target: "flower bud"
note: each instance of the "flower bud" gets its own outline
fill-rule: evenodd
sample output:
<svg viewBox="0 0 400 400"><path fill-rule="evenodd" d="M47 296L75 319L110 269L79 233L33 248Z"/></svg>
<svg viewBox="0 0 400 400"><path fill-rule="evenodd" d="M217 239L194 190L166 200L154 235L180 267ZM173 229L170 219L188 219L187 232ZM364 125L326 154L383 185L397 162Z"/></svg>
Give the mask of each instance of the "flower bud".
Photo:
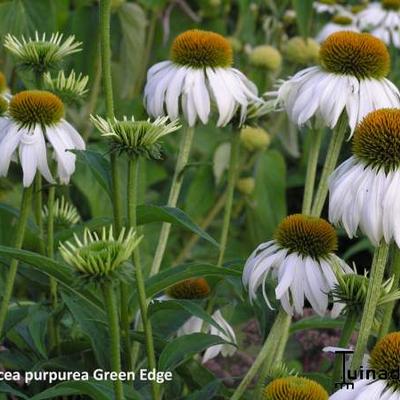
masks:
<svg viewBox="0 0 400 400"><path fill-rule="evenodd" d="M299 65L305 65L314 64L318 61L319 53L319 45L314 39L308 38L306 40L300 37L292 37L286 44L284 49L284 53L287 59L292 62Z"/></svg>
<svg viewBox="0 0 400 400"><path fill-rule="evenodd" d="M249 55L249 60L251 65L255 67L263 68L270 71L276 71L281 67L282 58L280 52L275 48L271 46L267 45L261 45L253 48Z"/></svg>
<svg viewBox="0 0 400 400"><path fill-rule="evenodd" d="M240 134L240 139L242 144L247 150L252 152L257 151L263 151L267 149L271 141L270 135L263 129L258 127L253 127L247 126L242 128Z"/></svg>
<svg viewBox="0 0 400 400"><path fill-rule="evenodd" d="M242 194L246 196L250 196L254 191L255 187L255 179L252 177L245 177L247 178L242 178L237 181L236 186L237 190Z"/></svg>

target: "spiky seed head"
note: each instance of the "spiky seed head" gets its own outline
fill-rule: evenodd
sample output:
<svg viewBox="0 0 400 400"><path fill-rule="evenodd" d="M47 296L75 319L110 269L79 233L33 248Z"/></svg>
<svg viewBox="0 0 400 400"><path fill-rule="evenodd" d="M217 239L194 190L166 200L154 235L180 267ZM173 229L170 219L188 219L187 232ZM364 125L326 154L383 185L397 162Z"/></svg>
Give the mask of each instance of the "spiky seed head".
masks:
<svg viewBox="0 0 400 400"><path fill-rule="evenodd" d="M335 74L346 75L350 75L360 79L367 79L371 78L380 79L384 78L390 72L390 56L386 46L381 40L368 33L362 33L347 31L341 31L332 34L322 43L320 51L320 61L322 68Z"/></svg>
<svg viewBox="0 0 400 400"><path fill-rule="evenodd" d="M60 244L59 250L61 255L66 262L76 269L82 279L92 281L100 281L104 279L113 279L118 277L118 271L124 262L128 260L136 246L140 243L141 237L138 238L134 230L130 228L127 232L124 227L116 238L114 235L112 225L109 228L103 227L100 234L87 228L84 230L83 239L74 234L74 242L70 241Z"/></svg>
<svg viewBox="0 0 400 400"><path fill-rule="evenodd" d="M40 35L37 31L34 37L25 38L24 36L18 38L10 34L7 34L4 41L5 48L11 52L17 60L19 67L29 69L38 74L42 74L47 71L58 68L62 60L67 56L77 52L81 51L81 42L75 42L75 36L68 36L63 42L63 35L59 33L54 33L49 37L44 34Z"/></svg>
<svg viewBox="0 0 400 400"><path fill-rule="evenodd" d="M271 46L267 45L261 45L253 48L249 55L249 61L252 66L256 67L263 68L269 71L277 71L281 66L282 61L282 57L279 51L275 48Z"/></svg>
<svg viewBox="0 0 400 400"><path fill-rule="evenodd" d="M12 97L9 104L9 114L19 125L26 127L31 127L37 124L39 124L44 127L57 124L64 117L64 107L63 103L59 97L47 91L30 90L19 92L19 93Z"/></svg>
<svg viewBox="0 0 400 400"><path fill-rule="evenodd" d="M295 214L287 217L280 223L275 233L275 238L279 245L291 252L295 252L305 256L309 256L315 259L326 258L337 249L338 242L336 232L332 225L322 218L312 217L301 214Z"/></svg>
<svg viewBox="0 0 400 400"><path fill-rule="evenodd" d="M263 400L328 400L329 395L321 385L307 378L293 377L287 377L274 380L268 385L266 387L263 394Z"/></svg>
<svg viewBox="0 0 400 400"><path fill-rule="evenodd" d="M188 67L199 69L199 68L214 67L227 68L231 66L233 61L233 55L232 48L229 41L221 35L213 32L195 29L184 32L177 36L174 41L171 48L171 59L174 63Z"/></svg>
<svg viewBox="0 0 400 400"><path fill-rule="evenodd" d="M352 147L353 152L356 157L372 167L383 169L387 172L400 168L400 109L381 109L372 112L367 115L356 128L353 138Z"/></svg>
<svg viewBox="0 0 400 400"><path fill-rule="evenodd" d="M59 71L57 77L53 78L50 72L48 72L43 75L44 87L47 90L55 94L62 99L63 102L67 104L79 104L88 91L87 86L88 80L88 76L83 76L82 74L76 75L75 71L72 70L68 76L65 75L64 71Z"/></svg>
<svg viewBox="0 0 400 400"><path fill-rule="evenodd" d="M203 278L193 278L178 283L174 285L167 289L166 293L173 298L178 299L202 299L207 297L210 292L210 288L207 281Z"/></svg>
<svg viewBox="0 0 400 400"><path fill-rule="evenodd" d="M53 212L54 224L56 228L68 228L72 226L77 224L80 220L80 216L78 211L76 207L62 196L61 198L57 198L54 203ZM48 220L49 214L49 208L45 205L42 212L43 220L46 225Z"/></svg>
<svg viewBox="0 0 400 400"><path fill-rule="evenodd" d="M99 116L91 116L91 120L95 127L101 132L102 136L107 137L110 141L112 150L121 153L125 153L130 157L134 158L139 156L143 156L152 159L157 159L161 158L161 147L160 140L165 136L181 128L177 120L169 122L168 117L159 117L153 121L148 120L144 121L135 121L134 117L117 120L104 119Z"/></svg>

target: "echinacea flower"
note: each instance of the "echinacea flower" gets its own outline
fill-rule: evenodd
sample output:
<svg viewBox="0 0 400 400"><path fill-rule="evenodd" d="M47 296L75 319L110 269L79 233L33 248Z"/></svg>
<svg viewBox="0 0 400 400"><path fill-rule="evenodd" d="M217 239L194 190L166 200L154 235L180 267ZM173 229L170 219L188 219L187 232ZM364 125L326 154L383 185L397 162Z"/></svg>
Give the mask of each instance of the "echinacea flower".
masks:
<svg viewBox="0 0 400 400"><path fill-rule="evenodd" d="M210 288L208 282L203 278L191 278L177 283L167 289L166 292L167 296L172 299L202 299L207 297L210 293Z"/></svg>
<svg viewBox="0 0 400 400"><path fill-rule="evenodd" d="M20 92L12 97L9 104L7 116L0 119L0 176L6 176L8 172L10 161L18 157L23 170L23 184L26 188L31 185L37 169L48 182L53 183L54 181L48 165L46 143L46 139L54 151L54 157L57 163L57 172L61 183L67 184L75 169L76 155L67 150L85 150L85 144L78 132L68 122L63 119L64 113L64 106L61 100L50 92L33 90Z"/></svg>
<svg viewBox="0 0 400 400"><path fill-rule="evenodd" d="M7 34L4 41L4 45L16 58L19 66L23 68L32 69L36 74L41 74L49 70L55 69L59 66L61 61L67 56L77 52L81 51L81 42L75 42L75 36L69 36L63 43L63 35L59 33L54 33L48 38L44 32L41 36L37 31L34 37L25 38L23 35L20 39L10 34Z"/></svg>
<svg viewBox="0 0 400 400"><path fill-rule="evenodd" d="M329 395L323 387L316 382L306 378L294 376L279 378L274 380L266 386L260 399L265 400L328 400Z"/></svg>
<svg viewBox="0 0 400 400"><path fill-rule="evenodd" d="M354 16L350 13L342 13L333 17L332 17L331 21L324 26L321 30L316 37L316 40L321 43L327 39L331 34L342 31L350 31L359 32L359 29L356 24L356 20Z"/></svg>
<svg viewBox="0 0 400 400"><path fill-rule="evenodd" d="M77 224L80 220L80 216L78 211L76 207L71 203L66 200L64 196L60 197L62 198L57 198L54 203L53 210L54 225L57 227L61 227L68 228L72 226ZM43 206L42 214L44 223L46 224L49 216L49 209L47 205Z"/></svg>
<svg viewBox="0 0 400 400"><path fill-rule="evenodd" d="M331 395L330 400L364 400L368 399L379 400L400 400L400 386L399 379L395 377L394 371L398 371L400 363L400 332L393 332L382 338L375 346L370 354L367 369L375 373L368 372L368 379L365 375L354 381L354 387L351 391L346 388L342 389Z"/></svg>
<svg viewBox="0 0 400 400"><path fill-rule="evenodd" d="M230 122L240 107L242 120L251 101L262 101L257 96L257 87L238 70L232 67L233 60L232 49L228 40L216 33L199 30L189 30L177 36L172 45L171 52L171 60L158 63L149 69L147 76L147 81L144 94L147 111L151 116L156 117L168 115L171 120L176 120L182 111L189 126L194 126L198 118L204 125L209 121L212 105L216 105L219 115L217 126L225 126Z"/></svg>
<svg viewBox="0 0 400 400"><path fill-rule="evenodd" d="M382 109L368 114L358 126L355 132L352 145L353 155L336 169L331 176L329 187L329 219L332 223L342 225L350 238L355 236L358 228L366 235L375 246L379 244L383 238L387 244L393 239L400 245L400 222L397 217L400 211L399 193L400 183L400 149L399 145L400 131L400 109Z"/></svg>
<svg viewBox="0 0 400 400"><path fill-rule="evenodd" d="M349 125L352 133L358 122L371 111L382 108L400 107L400 93L393 83L386 78L390 68L390 56L384 43L379 39L367 33L361 33L342 31L330 35L322 44L320 50L320 65L304 69L282 84L277 92L278 102L287 112L291 120L301 127L314 116L323 121L329 128L334 128L343 112L347 114Z"/></svg>
<svg viewBox="0 0 400 400"><path fill-rule="evenodd" d="M214 326L204 322L202 319L194 316L188 319L182 327L178 330L177 335L180 336L196 333L201 333L204 329L207 333L221 337L225 341L236 344L236 336L234 331L230 324L224 319L219 309L213 313L212 317L217 324L224 330L224 332ZM227 343L211 346L205 352L202 361L204 363L220 354L224 357L232 356L236 351L236 347L232 344Z"/></svg>
<svg viewBox="0 0 400 400"><path fill-rule="evenodd" d="M382 0L379 2L372 2L363 10L357 15L358 23L360 29L369 31L370 33L384 41L387 45L391 44L398 48L400 47L400 0Z"/></svg>
<svg viewBox="0 0 400 400"><path fill-rule="evenodd" d="M86 228L81 239L74 233L74 242L68 241L60 244L59 248L61 256L69 265L73 266L82 277L95 278L103 278L112 277L122 264L129 259L133 251L142 239L137 237L136 233L132 228L126 231L124 227L116 238L114 235L112 225L109 228L103 227L100 234Z"/></svg>
<svg viewBox="0 0 400 400"><path fill-rule="evenodd" d="M258 289L261 285L266 303L272 308L266 293L265 284L268 276L278 279L278 284L275 290L275 294L285 311L291 316L295 312L302 315L305 299L309 301L314 311L320 315L324 315L328 307L328 294L337 282L336 273L351 273L352 271L348 265L333 253L337 248L337 237L334 228L326 221L320 218L311 217L300 214L295 214L285 218L278 227L275 233L275 239L259 245L250 256L246 262L243 273L243 284L248 289L250 300L256 299Z"/></svg>

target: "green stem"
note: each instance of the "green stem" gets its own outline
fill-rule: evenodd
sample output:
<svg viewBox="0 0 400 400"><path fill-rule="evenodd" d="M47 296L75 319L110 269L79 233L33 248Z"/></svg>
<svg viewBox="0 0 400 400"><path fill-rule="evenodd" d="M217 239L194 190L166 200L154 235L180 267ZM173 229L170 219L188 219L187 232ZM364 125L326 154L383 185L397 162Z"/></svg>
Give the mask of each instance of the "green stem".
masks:
<svg viewBox="0 0 400 400"><path fill-rule="evenodd" d="M358 319L358 315L355 313L349 313L346 318L338 345L338 347L343 348L347 348L356 326ZM342 369L342 361L341 356L336 356L333 369L333 382L338 382L342 379L341 375Z"/></svg>
<svg viewBox="0 0 400 400"><path fill-rule="evenodd" d="M327 154L323 168L322 173L311 211L311 215L318 217L320 216L328 193L329 178L336 166L347 129L347 118L341 116L332 134L331 140L327 152Z"/></svg>
<svg viewBox="0 0 400 400"><path fill-rule="evenodd" d="M51 186L49 189L48 198L48 208L47 231L47 254L49 258L54 258L54 213L55 191L55 187ZM59 334L57 325L54 316L50 319L50 327L49 331L50 339L50 346L57 348L59 347ZM58 304L57 287L57 281L52 277L50 277L50 292L51 304L54 312L57 308Z"/></svg>
<svg viewBox="0 0 400 400"><path fill-rule="evenodd" d="M359 330L359 334L351 366L352 369L358 369L360 366L367 347L368 339L370 334L381 289L388 253L389 245L383 242L375 249L375 250L367 293L365 305L363 311L361 322Z"/></svg>
<svg viewBox="0 0 400 400"><path fill-rule="evenodd" d="M116 303L115 295L112 283L106 281L102 286L104 301L108 319L109 330L110 334L111 360L111 368L113 372L120 373L121 371L121 364L120 343L119 328L118 313ZM118 379L114 381L114 388L115 396L116 400L124 400L123 386L122 381Z"/></svg>
<svg viewBox="0 0 400 400"><path fill-rule="evenodd" d="M172 207L176 207L183 181L184 171L188 161L194 135L194 127L187 127L182 136L179 148L178 156L172 181L168 199L167 206ZM171 226L169 223L163 223L160 234L150 273L151 276L157 274L160 268L164 255L170 232Z"/></svg>
<svg viewBox="0 0 400 400"><path fill-rule="evenodd" d="M236 179L237 177L238 164L240 145L240 135L236 132L234 132L232 137L229 167L228 173L227 192L225 205L224 212L223 224L222 229L220 240L220 249L217 264L217 266L222 266L225 254L227 243L231 217L234 193Z"/></svg>
<svg viewBox="0 0 400 400"><path fill-rule="evenodd" d="M380 339L382 338L389 332L392 319L392 316L396 301L388 302L384 307L384 313L382 322L378 338ZM393 278L393 288L396 289L399 287L400 277L400 250L394 243L393 248L394 246L393 253L394 251L393 257L391 274Z"/></svg>
<svg viewBox="0 0 400 400"><path fill-rule="evenodd" d="M151 322L147 314L147 299L143 274L140 257L139 246L134 249L133 259L135 270L138 299L145 337L146 351L149 369L154 371L156 368L156 362L152 330ZM137 219L136 212L138 188L139 166L138 160L134 158L129 160L128 192L128 213L129 225L135 229L137 229ZM161 398L160 393L160 386L154 379L152 382L152 400L158 400Z"/></svg>
<svg viewBox="0 0 400 400"><path fill-rule="evenodd" d="M302 213L307 215L310 214L314 190L318 159L320 150L322 135L322 129L318 129L314 130L310 130L309 134L312 136L310 141L310 145L307 162L307 167L305 184L303 202Z"/></svg>
<svg viewBox="0 0 400 400"><path fill-rule="evenodd" d="M19 218L18 223L16 229L16 234L14 242L14 249L20 249L22 248L25 230L29 214L31 200L32 194L32 186L24 189L21 202ZM6 280L5 285L3 297L0 308L0 337L2 337L4 325L8 310L9 304L11 298L15 280L18 266L18 259L12 259Z"/></svg>
<svg viewBox="0 0 400 400"><path fill-rule="evenodd" d="M258 382L256 388L256 399L263 400L263 393L265 386L265 382L273 364L277 364L282 361L283 355L285 350L289 335L289 331L291 323L291 318L282 308L278 315L277 320L279 317L279 322L277 322L277 327L272 331L271 329L271 352L266 358L263 364L259 375Z"/></svg>
<svg viewBox="0 0 400 400"><path fill-rule="evenodd" d="M41 255L46 255L46 250L43 235L43 220L42 211L43 201L42 197L43 193L42 188L42 178L40 172L37 172L34 182L34 211L35 221L37 225L38 229L39 245L39 250Z"/></svg>
<svg viewBox="0 0 400 400"><path fill-rule="evenodd" d="M273 352L276 347L279 343L279 338L281 334L282 330L286 329L287 325L290 323L291 317L281 308L267 338L259 352L256 359L244 378L233 394L230 400L238 400L242 399L242 396L248 386L252 381L262 365L267 360L269 364L266 366L269 367L273 361Z"/></svg>

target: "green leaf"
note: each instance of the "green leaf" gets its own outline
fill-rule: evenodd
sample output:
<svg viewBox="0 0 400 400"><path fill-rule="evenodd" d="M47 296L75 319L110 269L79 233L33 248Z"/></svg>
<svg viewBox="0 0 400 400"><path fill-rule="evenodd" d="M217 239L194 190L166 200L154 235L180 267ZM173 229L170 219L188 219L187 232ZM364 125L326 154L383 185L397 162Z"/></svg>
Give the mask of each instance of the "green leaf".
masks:
<svg viewBox="0 0 400 400"><path fill-rule="evenodd" d="M193 333L195 334L185 335L177 338L168 343L162 352L159 359L158 368L161 371L171 371L194 355L214 345L223 344L227 343L220 337L213 335L209 335L202 333Z"/></svg>
<svg viewBox="0 0 400 400"><path fill-rule="evenodd" d="M24 399L28 400L29 398L30 397L26 396L21 392L16 390L6 383L4 382L0 382L0 392L2 393L6 393L17 397L18 398Z"/></svg>
<svg viewBox="0 0 400 400"><path fill-rule="evenodd" d="M77 297L81 298L85 302L103 312L103 304L91 291L83 288L77 288L75 284L75 277L73 274L71 269L66 264L51 259L35 253L24 250L19 250L4 246L0 246L0 255L8 256L17 259L22 262L29 264L36 269L57 280L61 285L72 293Z"/></svg>
<svg viewBox="0 0 400 400"><path fill-rule="evenodd" d="M101 186L111 198L111 176L110 171L111 169L109 161L100 153L96 151L87 149L88 150L74 150L74 152L77 156L77 161L88 165L94 177Z"/></svg>
<svg viewBox="0 0 400 400"><path fill-rule="evenodd" d="M79 298L73 297L61 291L61 295L66 305L77 322L83 331L92 343L92 347L99 365L104 368L104 367L108 366L109 356L108 352L109 346L109 337L107 329L107 325L104 313L92 308L87 308Z"/></svg>
<svg viewBox="0 0 400 400"><path fill-rule="evenodd" d="M218 329L224 334L228 335L228 333L201 307L196 303L192 301L188 300L161 300L163 301L156 302L150 305L148 312L150 316L160 311L165 310L172 310L170 309L179 310L185 310L190 314L199 318Z"/></svg>
<svg viewBox="0 0 400 400"><path fill-rule="evenodd" d="M209 276L224 277L231 276L241 278L241 271L231 268L224 268L218 267L208 264L184 264L179 266L168 268L153 276L147 279L146 284L146 291L147 297L151 298L152 297L178 282L191 278Z"/></svg>
<svg viewBox="0 0 400 400"><path fill-rule="evenodd" d="M139 205L137 208L137 213L138 225L146 224L154 222L167 222L172 224L177 225L189 230L194 233L198 234L202 238L206 240L215 246L219 248L219 244L208 234L204 231L197 225L180 209L166 206L144 205Z"/></svg>
<svg viewBox="0 0 400 400"><path fill-rule="evenodd" d="M213 399L214 397L218 392L220 388L222 383L221 380L214 380L208 384L203 388L200 390L194 392L185 398L185 400L198 400L209 399Z"/></svg>
<svg viewBox="0 0 400 400"><path fill-rule="evenodd" d="M296 322L292 323L290 330L290 334L292 334L299 331L313 329L332 329L343 328L344 321L340 319L334 319L326 317L312 316L313 317L304 318Z"/></svg>
<svg viewBox="0 0 400 400"><path fill-rule="evenodd" d="M121 42L120 49L120 58L119 63L115 66L117 70L115 76L118 87L118 92L121 98L126 98L131 99L134 95L134 91L137 78L143 62L142 57L138 57L139 54L143 56L144 52L147 20L146 15L141 7L137 4L124 2L119 8L117 12L121 28L122 37L118 38Z"/></svg>
<svg viewBox="0 0 400 400"><path fill-rule="evenodd" d="M29 319L28 328L33 344L37 350L43 358L47 359L47 347L45 341L47 330L48 322L50 314L42 308L37 308L34 312L29 315Z"/></svg>
<svg viewBox="0 0 400 400"><path fill-rule="evenodd" d="M292 0L293 7L296 13L296 18L298 25L299 30L301 34L304 38L308 37L312 19L313 11L313 0Z"/></svg>

